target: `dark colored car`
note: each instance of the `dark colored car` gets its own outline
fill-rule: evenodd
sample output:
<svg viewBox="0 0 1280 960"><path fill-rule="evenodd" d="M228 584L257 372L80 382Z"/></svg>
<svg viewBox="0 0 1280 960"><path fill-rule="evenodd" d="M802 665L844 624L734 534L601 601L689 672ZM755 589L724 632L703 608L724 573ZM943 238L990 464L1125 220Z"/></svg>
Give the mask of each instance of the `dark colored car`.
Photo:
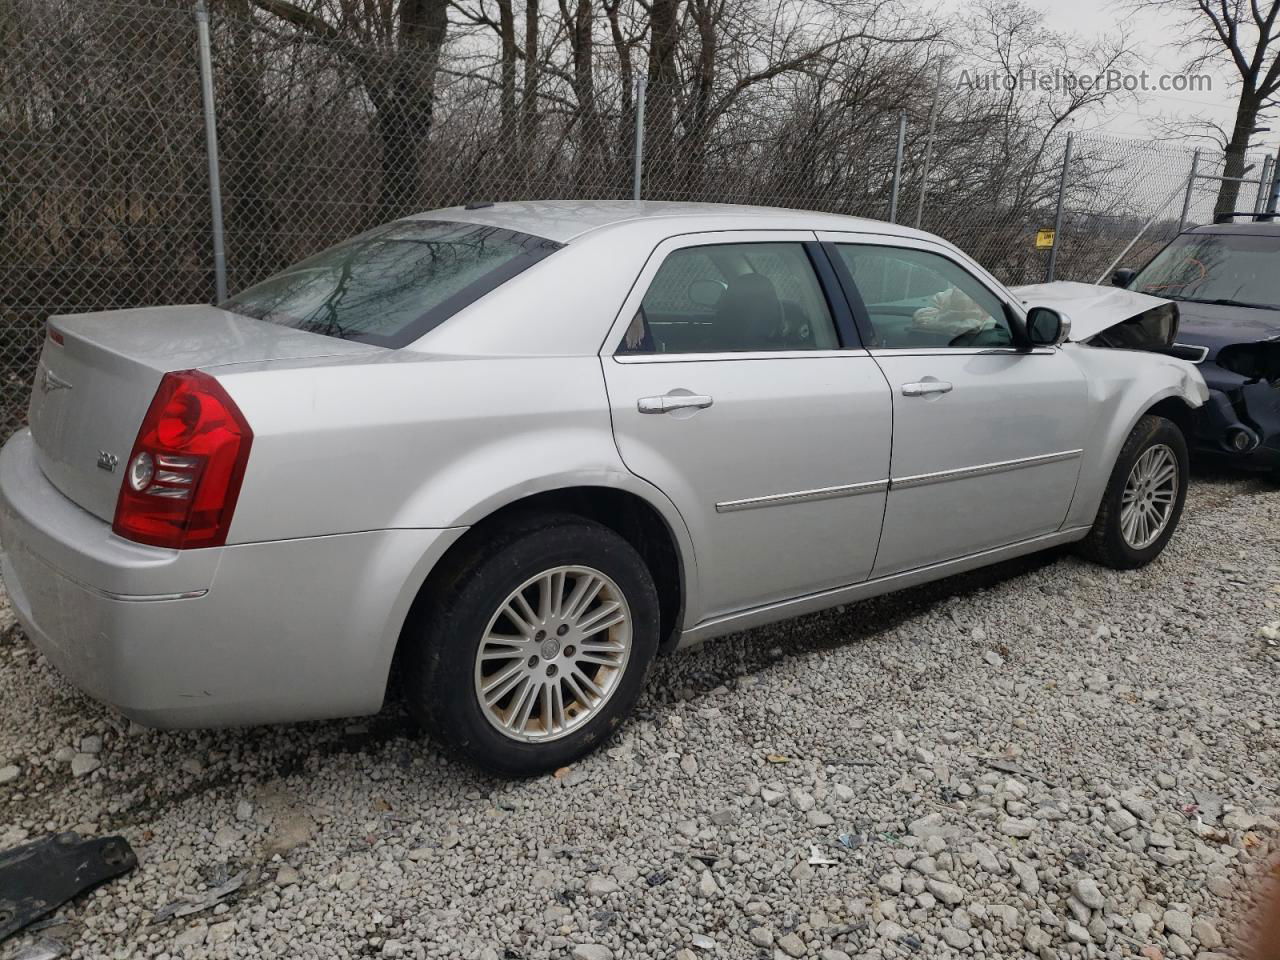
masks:
<svg viewBox="0 0 1280 960"><path fill-rule="evenodd" d="M1181 233L1140 270L1118 269L1112 280L1117 286L1177 301L1180 315L1176 353L1196 362L1211 392L1209 402L1197 410L1192 450L1202 457L1227 461L1243 467L1280 472L1280 222L1249 222L1206 225Z"/></svg>

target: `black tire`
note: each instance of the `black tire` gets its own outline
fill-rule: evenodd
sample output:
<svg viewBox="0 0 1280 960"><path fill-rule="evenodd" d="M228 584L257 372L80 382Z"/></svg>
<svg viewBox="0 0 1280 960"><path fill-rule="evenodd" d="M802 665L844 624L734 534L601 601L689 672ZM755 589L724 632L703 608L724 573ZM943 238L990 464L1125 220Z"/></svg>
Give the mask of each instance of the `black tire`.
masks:
<svg viewBox="0 0 1280 960"><path fill-rule="evenodd" d="M1189 474L1189 461L1186 441L1180 429L1169 419L1147 414L1139 420L1122 447L1110 477L1093 525L1088 535L1079 545L1079 552L1091 561L1116 569L1132 569L1145 566L1160 554L1176 529L1184 506ZM1177 488L1169 520L1159 537L1143 549L1136 549L1126 541L1121 528L1122 497L1131 471L1144 452L1161 443L1173 451L1177 469Z"/></svg>
<svg viewBox="0 0 1280 960"><path fill-rule="evenodd" d="M659 644L659 600L650 572L636 550L614 531L594 521L568 514L523 516L465 546L433 582L416 611L407 637L400 682L408 710L453 754L489 772L506 777L531 776L565 766L605 742L631 713ZM487 717L476 689L476 659L489 621L510 595L531 577L564 564L591 567L610 578L622 592L632 616L630 655L610 694L596 714L560 738L537 743L521 742L500 732Z"/></svg>

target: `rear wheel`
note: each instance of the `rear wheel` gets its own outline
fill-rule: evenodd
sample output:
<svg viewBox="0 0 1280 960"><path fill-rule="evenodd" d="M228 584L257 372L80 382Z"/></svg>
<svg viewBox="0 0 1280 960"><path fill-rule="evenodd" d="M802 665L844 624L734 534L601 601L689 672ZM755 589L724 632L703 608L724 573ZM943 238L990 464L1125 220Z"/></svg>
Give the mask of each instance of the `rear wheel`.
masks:
<svg viewBox="0 0 1280 960"><path fill-rule="evenodd" d="M433 587L406 655L404 686L408 707L438 739L461 756L494 773L509 776L531 775L567 764L608 738L633 707L658 644L658 596L642 558L625 540L603 525L573 516L528 517L494 536L465 549Z"/></svg>
<svg viewBox="0 0 1280 960"><path fill-rule="evenodd" d="M1084 555L1101 564L1119 569L1143 567L1161 553L1177 526L1185 501L1188 473L1188 456L1185 438L1176 425L1162 417L1147 415L1140 419L1123 446L1114 467L1093 526L1080 548Z"/></svg>

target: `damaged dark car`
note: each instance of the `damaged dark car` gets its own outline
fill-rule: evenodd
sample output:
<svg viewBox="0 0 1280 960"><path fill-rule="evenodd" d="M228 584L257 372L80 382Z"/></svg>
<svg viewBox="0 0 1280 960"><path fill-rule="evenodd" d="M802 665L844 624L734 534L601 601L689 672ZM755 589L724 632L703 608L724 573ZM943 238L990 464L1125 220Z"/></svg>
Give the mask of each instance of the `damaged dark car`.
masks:
<svg viewBox="0 0 1280 960"><path fill-rule="evenodd" d="M1192 453L1242 467L1280 474L1280 222L1249 222L1206 225L1181 233L1140 270L1118 269L1112 280L1116 286L1174 301L1178 304L1177 354L1196 362L1210 390L1210 400L1196 411Z"/></svg>

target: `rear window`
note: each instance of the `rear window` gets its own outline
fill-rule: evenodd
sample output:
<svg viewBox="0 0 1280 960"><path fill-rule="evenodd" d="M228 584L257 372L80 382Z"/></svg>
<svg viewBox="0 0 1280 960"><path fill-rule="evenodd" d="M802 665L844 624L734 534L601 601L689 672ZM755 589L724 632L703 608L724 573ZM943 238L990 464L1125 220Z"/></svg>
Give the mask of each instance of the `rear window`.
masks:
<svg viewBox="0 0 1280 960"><path fill-rule="evenodd" d="M463 308L561 247L553 241L489 226L434 220L399 221L373 230L317 254L228 299L221 308L275 324L334 337L396 348L407 345Z"/></svg>

